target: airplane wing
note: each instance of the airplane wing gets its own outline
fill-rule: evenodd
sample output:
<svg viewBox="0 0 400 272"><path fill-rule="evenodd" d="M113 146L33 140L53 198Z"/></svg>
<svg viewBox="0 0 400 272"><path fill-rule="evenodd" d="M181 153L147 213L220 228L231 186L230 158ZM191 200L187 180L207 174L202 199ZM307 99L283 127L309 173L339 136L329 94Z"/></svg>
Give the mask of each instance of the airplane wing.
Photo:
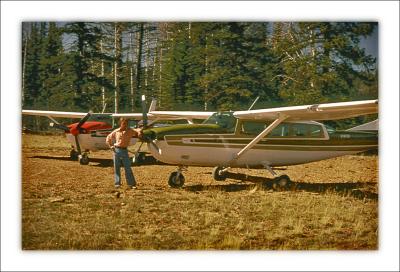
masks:
<svg viewBox="0 0 400 272"><path fill-rule="evenodd" d="M176 120L185 119L189 120L196 119L205 119L212 115L215 112L187 111L151 111L147 114L147 118L150 120ZM112 117L123 117L128 118L130 119L141 120L143 117L141 113L120 113L118 114L112 114Z"/></svg>
<svg viewBox="0 0 400 272"><path fill-rule="evenodd" d="M206 119L211 116L214 112L191 111L190 111L151 111L150 114L158 119L178 120L181 119Z"/></svg>
<svg viewBox="0 0 400 272"><path fill-rule="evenodd" d="M88 113L78 112L68 112L54 111L50 111L32 110L22 110L22 114L25 115L39 116L43 116L51 118L51 117L70 118L82 118L86 116L87 114Z"/></svg>
<svg viewBox="0 0 400 272"><path fill-rule="evenodd" d="M309 105L285 107L244 111L237 111L232 114L239 119L247 119L252 120L256 119L267 120L275 120L282 116L287 116L286 121L311 120L329 120L344 119L364 115L378 113L378 100L367 100L363 101L356 101L348 102L330 103Z"/></svg>
<svg viewBox="0 0 400 272"><path fill-rule="evenodd" d="M113 116L111 117L118 118L122 117L124 118L138 120L142 120L143 118L143 117L142 113L115 113L110 115ZM149 119L151 118L149 114L147 114L147 115Z"/></svg>

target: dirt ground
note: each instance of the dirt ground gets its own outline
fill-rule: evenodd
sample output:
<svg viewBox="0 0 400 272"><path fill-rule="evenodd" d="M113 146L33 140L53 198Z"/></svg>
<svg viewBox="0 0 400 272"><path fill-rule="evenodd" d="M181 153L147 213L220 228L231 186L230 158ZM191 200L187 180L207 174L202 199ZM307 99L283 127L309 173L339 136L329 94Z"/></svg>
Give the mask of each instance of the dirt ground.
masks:
<svg viewBox="0 0 400 272"><path fill-rule="evenodd" d="M86 167L69 159L69 145L63 136L27 135L22 135L22 249L91 249L268 249L298 250L309 249L378 249L378 156L346 156L314 163L275 169L280 174L287 174L293 182L290 188L282 189L272 187L272 176L265 170L232 169L228 179L223 182L214 181L211 175L212 167L189 167L184 174L186 179L185 186L180 189L170 188L167 183L168 176L176 167L155 162L148 156L144 165L132 167L139 186L137 190L127 190L125 185L116 191L113 185L113 166L110 151L101 151L90 154L90 163Z"/></svg>

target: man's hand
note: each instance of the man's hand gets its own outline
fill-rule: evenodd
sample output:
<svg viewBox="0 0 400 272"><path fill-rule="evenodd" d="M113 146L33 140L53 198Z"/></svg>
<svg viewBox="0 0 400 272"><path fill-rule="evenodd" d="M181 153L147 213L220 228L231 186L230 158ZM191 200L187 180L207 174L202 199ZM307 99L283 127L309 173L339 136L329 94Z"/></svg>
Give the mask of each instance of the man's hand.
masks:
<svg viewBox="0 0 400 272"><path fill-rule="evenodd" d="M134 130L137 132L137 136L140 140L142 138L143 134L143 128L139 128Z"/></svg>
<svg viewBox="0 0 400 272"><path fill-rule="evenodd" d="M115 146L113 145L109 147L111 148L110 149L113 151L115 151Z"/></svg>

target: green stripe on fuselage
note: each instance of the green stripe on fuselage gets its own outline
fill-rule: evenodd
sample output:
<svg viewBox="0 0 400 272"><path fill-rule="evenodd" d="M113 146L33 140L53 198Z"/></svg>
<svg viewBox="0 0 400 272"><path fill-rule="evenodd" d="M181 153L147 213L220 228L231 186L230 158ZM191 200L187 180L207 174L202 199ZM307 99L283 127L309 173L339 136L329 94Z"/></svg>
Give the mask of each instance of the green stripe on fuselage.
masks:
<svg viewBox="0 0 400 272"><path fill-rule="evenodd" d="M174 125L170 126L153 128L145 130L144 133L145 136L151 136L155 139L162 140L167 135L174 135L197 134L225 134L227 131L221 128L215 124L180 124L178 125Z"/></svg>
<svg viewBox="0 0 400 272"><path fill-rule="evenodd" d="M187 146L212 147L219 148L242 148L257 136L238 133L234 134L228 132L217 125L213 124L182 124L165 127L147 129L144 133L148 135L152 134L152 139L163 140L167 140L168 144L172 145ZM295 138L293 137L267 137L261 140L253 149L286 150L339 150L365 150L377 148L378 144L378 133L368 132L337 131L329 134L329 139L317 138L309 138L303 139L300 137ZM184 141L184 139L191 139L191 142Z"/></svg>

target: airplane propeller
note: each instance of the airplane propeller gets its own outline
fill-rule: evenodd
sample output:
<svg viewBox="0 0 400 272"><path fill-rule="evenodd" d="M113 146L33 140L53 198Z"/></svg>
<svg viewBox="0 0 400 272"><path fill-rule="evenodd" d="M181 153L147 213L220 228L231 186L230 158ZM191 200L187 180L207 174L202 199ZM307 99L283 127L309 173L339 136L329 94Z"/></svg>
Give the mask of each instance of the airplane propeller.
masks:
<svg viewBox="0 0 400 272"><path fill-rule="evenodd" d="M93 112L88 112L79 122L76 127L76 128L80 134L81 132L82 134L82 130L81 128L84 123L89 119L92 113Z"/></svg>
<svg viewBox="0 0 400 272"><path fill-rule="evenodd" d="M146 100L145 95L142 95L141 100L142 107L143 125L143 129L146 129L148 126L148 121L146 105ZM157 145L154 138L155 138L155 134L154 136L152 132L150 137L150 135L143 135L141 140L147 143L152 146L156 149L158 153L160 153L160 149Z"/></svg>
<svg viewBox="0 0 400 272"><path fill-rule="evenodd" d="M88 163L87 156L83 156L81 155L82 153L79 141L78 136L80 133L83 133L82 125L89 119L92 113L93 112L88 112L78 123L75 127L71 127L69 132L74 136L77 150L80 157L80 160L81 164L87 164Z"/></svg>

